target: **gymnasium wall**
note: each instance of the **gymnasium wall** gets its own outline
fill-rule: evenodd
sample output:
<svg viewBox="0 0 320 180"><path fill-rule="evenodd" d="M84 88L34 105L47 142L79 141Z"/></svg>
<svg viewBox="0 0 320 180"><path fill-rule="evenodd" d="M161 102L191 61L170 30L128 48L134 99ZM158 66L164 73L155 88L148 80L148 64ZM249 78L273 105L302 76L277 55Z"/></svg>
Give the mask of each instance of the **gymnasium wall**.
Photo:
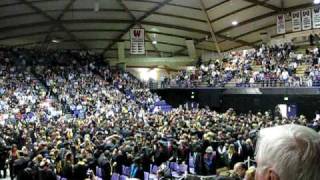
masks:
<svg viewBox="0 0 320 180"><path fill-rule="evenodd" d="M255 112L263 112L269 110L274 111L277 104L295 104L298 108L298 115L304 114L308 119L314 118L315 112L319 110L320 101L319 88L300 88L296 89L290 88L260 88L226 89L222 88L218 89L209 88L207 89L165 89L153 90L157 93L170 104L175 107L188 102L194 102L199 103L200 107L204 107L207 106L214 110L222 112L230 108L234 109L239 113L246 113L250 111ZM288 100L284 100L286 96Z"/></svg>

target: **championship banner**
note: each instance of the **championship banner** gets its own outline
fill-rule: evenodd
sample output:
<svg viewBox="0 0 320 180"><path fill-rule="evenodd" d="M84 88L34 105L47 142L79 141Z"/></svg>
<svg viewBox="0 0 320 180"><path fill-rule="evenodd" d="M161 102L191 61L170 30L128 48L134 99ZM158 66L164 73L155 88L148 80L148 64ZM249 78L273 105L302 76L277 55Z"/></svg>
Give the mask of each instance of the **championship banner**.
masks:
<svg viewBox="0 0 320 180"><path fill-rule="evenodd" d="M135 29L130 29L131 49L131 54L139 55L144 54L145 54L145 30L140 28L133 28Z"/></svg>
<svg viewBox="0 0 320 180"><path fill-rule="evenodd" d="M292 30L293 32L300 31L302 30L301 25L301 12L299 11L294 11L296 12L292 12Z"/></svg>
<svg viewBox="0 0 320 180"><path fill-rule="evenodd" d="M312 23L311 14L311 10L309 9L305 9L307 10L303 10L301 11L302 15L302 30L308 30L312 29Z"/></svg>
<svg viewBox="0 0 320 180"><path fill-rule="evenodd" d="M285 15L281 14L283 15L277 15L277 34L284 34L286 32L285 25Z"/></svg>
<svg viewBox="0 0 320 180"><path fill-rule="evenodd" d="M313 28L320 28L320 8L318 7L316 7L312 9L313 24Z"/></svg>

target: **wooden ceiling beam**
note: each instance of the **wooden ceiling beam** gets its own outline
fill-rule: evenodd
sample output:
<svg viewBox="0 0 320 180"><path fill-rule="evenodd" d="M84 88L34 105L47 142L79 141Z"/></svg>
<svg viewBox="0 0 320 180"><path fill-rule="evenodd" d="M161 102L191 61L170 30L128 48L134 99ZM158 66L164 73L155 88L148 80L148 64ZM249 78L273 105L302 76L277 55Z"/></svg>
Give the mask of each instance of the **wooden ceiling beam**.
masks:
<svg viewBox="0 0 320 180"><path fill-rule="evenodd" d="M153 14L161 16L163 16L171 18L178 18L184 20L188 20L197 22L202 23L206 23L206 21L195 17L190 17L178 15L165 13L161 12L154 12ZM32 12L26 12L28 13L23 13L11 15L0 16L0 20L6 20L12 18L23 17L35 15L38 15L38 13ZM102 8L98 11L101 12L124 12L124 10L122 9L108 9ZM74 9L71 11L70 10L65 13L72 12L72 13L77 12L81 13L82 12L92 12L92 9L88 9L86 8L84 9ZM50 13L60 12L62 10L47 10L43 12ZM143 13L147 11L137 10L129 10L132 12L139 12Z"/></svg>
<svg viewBox="0 0 320 180"><path fill-rule="evenodd" d="M108 42L112 42L113 40L114 39L109 39L105 38L107 39L79 39L80 42L95 42L99 41ZM159 41L158 44L160 44L172 46L181 47L185 47L185 45L172 43L164 42ZM19 44L19 43L13 46L20 46L31 45L35 44L33 45L40 44L38 43L42 41L33 41L35 42L23 43ZM199 50L212 51L212 49L202 48L195 48ZM59 44L63 43L68 42L74 42L74 40L64 40L66 41L63 41ZM129 42L130 40L131 39L126 39L123 41ZM145 42L150 43L152 42L148 40ZM158 50L154 50L154 52L158 52L156 51ZM164 51L159 50L158 51L162 52ZM100 48L103 49L105 48ZM92 49L91 47L90 49Z"/></svg>
<svg viewBox="0 0 320 180"><path fill-rule="evenodd" d="M254 4L270 9L274 11L278 11L277 12L282 10L283 9L276 6L270 4L266 2L264 2L257 0L242 0L253 4Z"/></svg>
<svg viewBox="0 0 320 180"><path fill-rule="evenodd" d="M87 24L96 23L107 23L124 24L128 24L133 22L129 20L115 19L106 20L102 19L74 19L72 20L61 20L60 23L65 24L74 24L83 23ZM162 27L172 29L176 29L188 32L189 31L190 32L202 34L209 34L209 32L204 30L192 28L181 26L170 24L160 23L148 21L142 21L141 23L142 25L146 25ZM43 22L38 22L22 24L8 26L0 28L0 32L4 32L9 31L16 29L29 28L43 26L48 26L52 24L54 22L49 21L45 21ZM125 32L125 29L122 31Z"/></svg>
<svg viewBox="0 0 320 180"><path fill-rule="evenodd" d="M178 7L189 9L202 11L201 10L200 8L199 8L188 6L183 5L175 3L168 3L168 5ZM0 5L0 8L4 8L12 6L15 6L23 4L22 2L15 2L13 3L12 3ZM66 1L64 0L35 0L31 1L28 1L35 4L38 3L48 2L55 1L55 2L60 1ZM149 0L127 0L125 1L141 2L148 3L159 4L160 2Z"/></svg>
<svg viewBox="0 0 320 180"><path fill-rule="evenodd" d="M213 23L217 21L227 17L235 14L249 9L253 7L258 6L257 4L252 4L247 6L246 6L237 10L233 11L229 13L227 13L224 15L219 17L212 20L211 19L211 23ZM271 0L265 0L262 2L267 2Z"/></svg>
<svg viewBox="0 0 320 180"><path fill-rule="evenodd" d="M221 2L216 4L211 5L210 7L206 8L206 11L209 11L220 6L221 5L222 5L230 1L231 0L225 0Z"/></svg>
<svg viewBox="0 0 320 180"><path fill-rule="evenodd" d="M124 32L124 30L122 29L70 29L68 30L72 33L87 32ZM0 40L0 41L3 40L19 38L31 36L39 34L40 35L46 34L46 31L43 32L39 31L35 31L37 32L32 32L20 34L18 34L10 36L1 37ZM153 31L146 31L146 33L161 35L165 36L174 37L172 38L190 39L199 40L199 39L189 36L185 36L172 34L159 32ZM61 32L63 31L55 30L53 32Z"/></svg>
<svg viewBox="0 0 320 180"><path fill-rule="evenodd" d="M202 11L204 14L206 18L208 27L211 34L211 37L215 45L215 47L220 57L221 54L221 51L216 37L214 28L211 22L210 23L210 18L207 11L206 10L205 5L203 1L204 0L199 0L202 10Z"/></svg>

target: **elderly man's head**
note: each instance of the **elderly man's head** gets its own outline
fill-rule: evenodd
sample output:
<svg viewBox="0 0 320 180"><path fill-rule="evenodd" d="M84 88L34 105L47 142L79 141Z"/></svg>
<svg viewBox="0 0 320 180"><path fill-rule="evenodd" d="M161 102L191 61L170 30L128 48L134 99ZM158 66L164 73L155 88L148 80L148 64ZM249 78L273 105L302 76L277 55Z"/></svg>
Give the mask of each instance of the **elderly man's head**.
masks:
<svg viewBox="0 0 320 180"><path fill-rule="evenodd" d="M294 125L284 125L261 130L259 136L256 153L257 166L256 179L261 180L316 180L320 179L320 135L311 129L304 126Z"/></svg>

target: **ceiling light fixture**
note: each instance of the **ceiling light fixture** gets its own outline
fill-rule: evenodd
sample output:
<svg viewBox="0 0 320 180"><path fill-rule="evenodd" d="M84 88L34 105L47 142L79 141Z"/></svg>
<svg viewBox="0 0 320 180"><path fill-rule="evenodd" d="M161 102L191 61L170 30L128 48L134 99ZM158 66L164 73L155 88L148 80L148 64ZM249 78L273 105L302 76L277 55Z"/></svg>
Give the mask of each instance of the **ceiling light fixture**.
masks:
<svg viewBox="0 0 320 180"><path fill-rule="evenodd" d="M56 39L52 39L51 42L54 43L60 43L60 40Z"/></svg>
<svg viewBox="0 0 320 180"><path fill-rule="evenodd" d="M151 40L152 38L152 44L155 45L157 44L157 34L152 34L151 37L152 35Z"/></svg>
<svg viewBox="0 0 320 180"><path fill-rule="evenodd" d="M234 26L238 25L238 21L232 21L232 25Z"/></svg>

